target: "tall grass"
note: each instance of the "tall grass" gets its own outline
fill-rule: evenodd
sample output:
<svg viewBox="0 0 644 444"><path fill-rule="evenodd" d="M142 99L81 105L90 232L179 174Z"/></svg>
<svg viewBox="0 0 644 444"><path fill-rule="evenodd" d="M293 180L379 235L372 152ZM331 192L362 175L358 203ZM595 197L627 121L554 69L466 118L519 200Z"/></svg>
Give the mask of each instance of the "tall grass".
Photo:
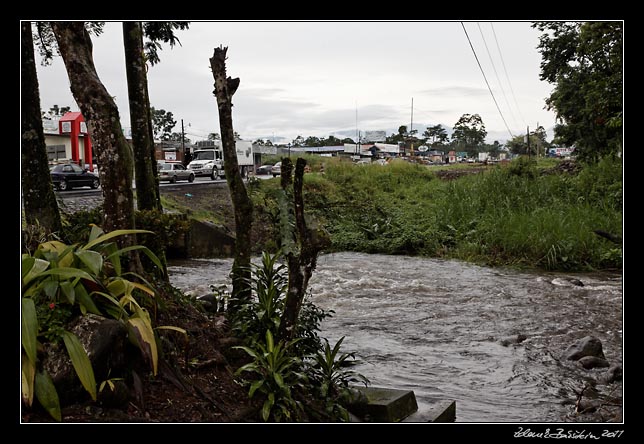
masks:
<svg viewBox="0 0 644 444"><path fill-rule="evenodd" d="M336 249L395 254L417 254L458 258L496 264L514 264L556 270L574 270L621 267L621 248L592 233L597 228L620 236L622 232L622 184L620 163L607 159L596 165L586 167L576 176L565 174L543 174L542 169L524 161L515 162L508 167L493 167L480 174L467 176L448 182L437 179L428 167L400 161L385 165L353 165L348 163L330 162L324 175L307 177L307 207L324 219Z"/></svg>

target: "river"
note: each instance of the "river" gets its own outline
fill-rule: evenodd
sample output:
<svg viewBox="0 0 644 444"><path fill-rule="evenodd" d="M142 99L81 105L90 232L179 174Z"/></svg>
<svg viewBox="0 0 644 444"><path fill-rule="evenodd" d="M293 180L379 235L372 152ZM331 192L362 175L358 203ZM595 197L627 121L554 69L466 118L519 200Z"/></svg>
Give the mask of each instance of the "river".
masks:
<svg viewBox="0 0 644 444"><path fill-rule="evenodd" d="M371 255L356 253L334 253L320 256L317 268L310 281L311 300L322 309L335 311L334 316L323 321L321 335L333 344L344 335L343 351L355 352L361 363L354 369L370 379L371 385L413 390L420 405L436 398L456 401L457 422L551 422L574 421L574 401L587 380L599 380L606 369L585 370L575 363L559 359L567 347L580 338L591 334L601 340L606 358L611 364L623 364L623 296L621 275L609 273L575 274L525 272L509 269L484 267L458 261L402 256ZM169 268L171 283L184 291L207 292L208 285L227 283L232 259L199 259L172 263ZM622 383L597 386L598 391L621 397ZM502 339L521 334L527 338L518 344L503 345ZM584 286L573 285L568 278L580 279Z"/></svg>

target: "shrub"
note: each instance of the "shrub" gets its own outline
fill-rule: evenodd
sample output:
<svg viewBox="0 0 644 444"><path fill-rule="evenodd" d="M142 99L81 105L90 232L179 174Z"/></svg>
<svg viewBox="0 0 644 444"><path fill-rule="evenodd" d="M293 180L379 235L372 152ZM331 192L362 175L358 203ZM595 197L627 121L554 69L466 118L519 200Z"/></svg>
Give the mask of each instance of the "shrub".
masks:
<svg viewBox="0 0 644 444"><path fill-rule="evenodd" d="M23 253L22 262L22 392L23 402L28 406L32 405L34 395L55 420L61 421L61 413L57 393L50 376L43 370L39 370L38 347L46 348L62 340L82 385L95 401L97 396L93 369L86 353L76 336L64 328L75 317L91 313L101 316L107 315L127 324L130 339L138 346L152 370L156 375L158 358L156 340L150 316L147 310L141 306L138 299L143 295L154 298L156 293L143 277L123 270L120 258L127 251L138 250L146 254L154 264L161 268L161 263L150 250L142 246L133 246L119 250L113 240L118 236L143 233L143 230L118 230L106 234L97 226L92 226L88 242L83 245L67 245L59 241L52 241L41 244L32 255Z"/></svg>

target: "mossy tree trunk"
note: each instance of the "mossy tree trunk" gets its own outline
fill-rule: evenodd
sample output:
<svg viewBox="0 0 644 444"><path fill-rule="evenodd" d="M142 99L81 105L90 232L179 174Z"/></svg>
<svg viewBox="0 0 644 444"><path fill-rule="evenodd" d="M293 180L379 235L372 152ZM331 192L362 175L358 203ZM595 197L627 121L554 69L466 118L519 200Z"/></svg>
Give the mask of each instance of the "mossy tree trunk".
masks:
<svg viewBox="0 0 644 444"><path fill-rule="evenodd" d="M159 189L159 184L151 119L146 66L143 43L143 31L141 22L131 21L123 21L123 32L131 125L137 204L138 210L162 210Z"/></svg>
<svg viewBox="0 0 644 444"><path fill-rule="evenodd" d="M91 39L84 22L51 22L52 29L69 78L71 91L87 123L88 132L92 138L99 165L99 171L103 196L104 224L102 228L106 232L122 229L131 229L135 227L133 186L133 151L127 142L122 130L118 108L97 74L93 60ZM136 241L134 236L122 236L120 246L133 245ZM131 255L134 260L130 262L130 269L141 271L137 255Z"/></svg>
<svg viewBox="0 0 644 444"><path fill-rule="evenodd" d="M48 166L48 160L41 116L41 108L39 94L39 87L35 63L33 37L31 27L31 22L21 22L21 123L22 127L21 160L21 170L22 195L26 224L31 225L39 224L48 233L59 232L62 227L60 214L53 188Z"/></svg>
<svg viewBox="0 0 644 444"><path fill-rule="evenodd" d="M251 232L253 213L253 207L242 178L237 158L232 117L232 98L239 84L239 78L232 79L226 76L226 47L214 48L214 53L210 61L212 71L215 82L215 94L218 106L220 129L224 161L224 169L228 186L230 190L235 216L235 230L236 236L233 269L233 300L228 308L233 315L238 307L251 297L250 271L251 259Z"/></svg>

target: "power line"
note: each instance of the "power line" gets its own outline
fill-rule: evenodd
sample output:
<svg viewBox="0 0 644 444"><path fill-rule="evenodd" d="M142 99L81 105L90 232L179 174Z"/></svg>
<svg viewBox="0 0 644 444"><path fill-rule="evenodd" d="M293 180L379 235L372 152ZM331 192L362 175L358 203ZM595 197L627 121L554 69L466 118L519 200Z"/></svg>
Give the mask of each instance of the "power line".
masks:
<svg viewBox="0 0 644 444"><path fill-rule="evenodd" d="M462 26L478 65L484 78L486 84L495 104L500 115L511 137L511 138L515 138L514 137L506 122L491 88L483 70L477 55L472 44L463 22L460 22Z"/></svg>
<svg viewBox="0 0 644 444"><path fill-rule="evenodd" d="M494 27L492 22L491 25L498 52L501 59L502 64L505 74L507 80L511 91L516 108L523 123L527 126L527 124L522 114L515 95L506 68L497 38Z"/></svg>
<svg viewBox="0 0 644 444"><path fill-rule="evenodd" d="M515 126L516 127L518 126L515 118L504 90L498 74L490 52L483 33L480 23L476 22L479 29L484 45L494 72L501 91Z"/></svg>

